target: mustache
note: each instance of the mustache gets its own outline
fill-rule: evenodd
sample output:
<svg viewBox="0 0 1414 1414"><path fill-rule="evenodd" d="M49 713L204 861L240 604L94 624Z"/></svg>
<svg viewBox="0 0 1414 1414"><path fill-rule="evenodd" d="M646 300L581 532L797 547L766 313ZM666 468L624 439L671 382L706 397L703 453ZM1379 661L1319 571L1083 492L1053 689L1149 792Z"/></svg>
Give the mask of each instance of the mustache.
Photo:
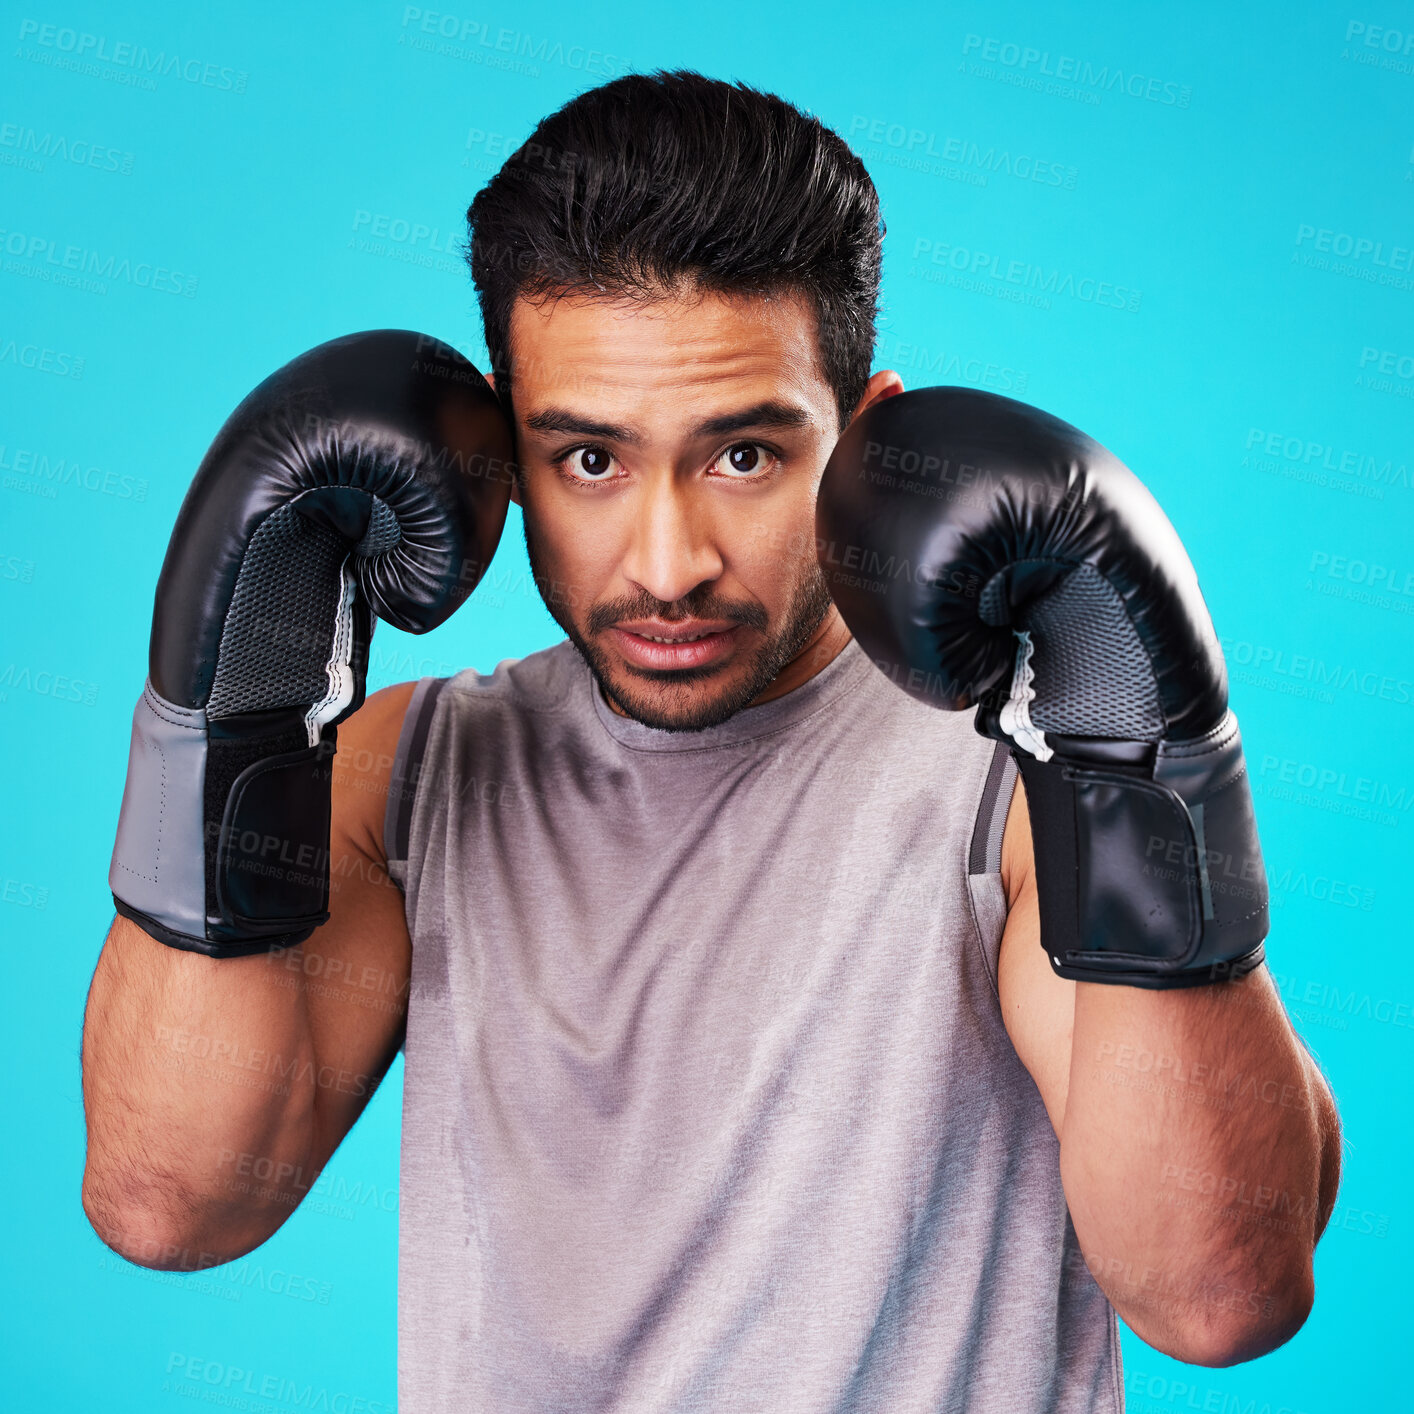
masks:
<svg viewBox="0 0 1414 1414"><path fill-rule="evenodd" d="M650 597L626 598L595 605L589 612L585 626L588 633L601 632L624 620L656 617L670 623L696 619L723 620L734 624L762 630L768 627L768 615L762 606L754 603L738 604L715 599L708 595L691 595L670 603Z"/></svg>

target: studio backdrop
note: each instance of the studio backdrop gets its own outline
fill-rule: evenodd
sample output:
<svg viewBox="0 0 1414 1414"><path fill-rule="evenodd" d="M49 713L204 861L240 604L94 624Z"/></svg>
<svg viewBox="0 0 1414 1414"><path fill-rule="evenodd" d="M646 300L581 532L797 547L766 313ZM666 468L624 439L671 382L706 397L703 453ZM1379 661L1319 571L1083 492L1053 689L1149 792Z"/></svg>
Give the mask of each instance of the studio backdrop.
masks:
<svg viewBox="0 0 1414 1414"><path fill-rule="evenodd" d="M467 203L544 115L583 89L628 72L685 67L777 92L839 131L869 167L888 227L876 368L896 368L908 386L958 384L1021 398L1087 430L1143 475L1186 543L1220 634L1248 755L1273 897L1267 959L1295 1025L1331 1081L1345 1126L1344 1185L1316 1259L1317 1304L1301 1334L1267 1358L1226 1370L1186 1367L1123 1334L1129 1409L1329 1413L1407 1408L1414 951L1408 944L1414 796L1414 8L1392 2L1167 6L1006 4L587 6L551 0L202 5L28 1L5 8L0 63L0 624L0 712L9 764L0 860L9 1028L1 1404L15 1410L187 1411L200 1407L381 1412L394 1408L400 1062L291 1221L246 1259L188 1275L137 1268L103 1247L79 1206L84 1143L78 1047L85 992L113 910L106 877L159 568L178 505L213 434L248 389L304 349L350 331L391 326L433 333L487 366L463 248ZM372 643L369 689L522 657L563 637L534 590L515 507L495 560L469 608L421 639L380 625ZM1203 1175L1173 1175L1174 1196L1203 1193Z"/></svg>

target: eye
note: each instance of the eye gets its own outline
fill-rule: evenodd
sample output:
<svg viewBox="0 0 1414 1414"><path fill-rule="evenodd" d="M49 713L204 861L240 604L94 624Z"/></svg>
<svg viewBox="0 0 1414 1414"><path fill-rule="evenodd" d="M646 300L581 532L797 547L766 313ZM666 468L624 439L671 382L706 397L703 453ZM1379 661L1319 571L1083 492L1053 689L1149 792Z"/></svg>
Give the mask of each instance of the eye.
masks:
<svg viewBox="0 0 1414 1414"><path fill-rule="evenodd" d="M746 479L758 474L774 460L774 454L761 443L744 442L732 445L718 458L714 466L724 472L729 479Z"/></svg>
<svg viewBox="0 0 1414 1414"><path fill-rule="evenodd" d="M587 483L603 482L611 479L615 463L611 454L604 447L591 445L572 450L562 460L563 469L574 480Z"/></svg>

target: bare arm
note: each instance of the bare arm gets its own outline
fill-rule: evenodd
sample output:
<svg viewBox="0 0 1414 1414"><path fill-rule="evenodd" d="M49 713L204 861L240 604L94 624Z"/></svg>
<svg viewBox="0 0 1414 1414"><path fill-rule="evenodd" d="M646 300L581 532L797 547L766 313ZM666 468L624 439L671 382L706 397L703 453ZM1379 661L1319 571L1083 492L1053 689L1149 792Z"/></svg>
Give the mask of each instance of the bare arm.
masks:
<svg viewBox="0 0 1414 1414"><path fill-rule="evenodd" d="M1121 1316L1148 1344L1189 1363L1223 1366L1259 1356L1288 1340L1303 1325L1313 1300L1312 1254L1334 1204L1339 1175L1339 1123L1329 1088L1295 1034L1264 966L1241 981L1169 991L1067 981L1055 976L1040 945L1030 830L1023 789L1018 784L1004 839L1003 872L1010 903L998 972L1003 1018L1019 1055L1035 1079L1061 1144L1061 1179L1086 1264Z"/></svg>
<svg viewBox="0 0 1414 1414"><path fill-rule="evenodd" d="M414 684L403 684L375 694L340 727L332 799L330 919L297 948L252 957L215 959L166 947L119 915L110 929L90 988L83 1034L83 1083L88 1136L82 1203L95 1231L110 1247L141 1265L187 1270L234 1259L266 1240L289 1215L360 1113L395 1055L405 1026L410 950L401 892L387 877L381 827L398 733Z"/></svg>

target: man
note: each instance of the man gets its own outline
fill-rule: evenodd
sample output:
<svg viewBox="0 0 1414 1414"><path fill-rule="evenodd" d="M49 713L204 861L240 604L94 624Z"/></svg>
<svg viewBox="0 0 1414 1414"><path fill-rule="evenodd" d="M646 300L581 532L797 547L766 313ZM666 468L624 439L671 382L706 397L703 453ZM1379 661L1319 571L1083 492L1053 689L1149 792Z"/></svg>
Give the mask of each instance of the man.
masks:
<svg viewBox="0 0 1414 1414"><path fill-rule="evenodd" d="M400 1229L400 1403L405 1410L1119 1410L1123 1404L1115 1314L1175 1358L1217 1365L1253 1358L1291 1337L1310 1311L1312 1250L1335 1198L1339 1140L1329 1091L1289 1026L1266 971L1175 991L1064 979L1043 952L1027 800L1001 747L888 682L844 625L818 564L813 516L825 463L846 425L902 393L897 374L870 371L882 234L873 184L837 135L772 96L684 73L627 77L586 93L546 120L470 207L471 255L499 397L515 428L516 484L535 581L568 641L495 669L384 689L342 722L332 786L329 917L283 950L241 957L167 930L122 897L89 997L84 1056L90 1142L84 1205L103 1240L137 1261L183 1269L235 1258L273 1233L345 1135L400 1045L406 1054ZM207 1056L276 1055L291 1083L250 1087L171 1041L201 1035ZM232 1155L255 1155L289 1181L262 1189L234 1182ZM330 503L318 515L366 548L374 522Z"/></svg>

